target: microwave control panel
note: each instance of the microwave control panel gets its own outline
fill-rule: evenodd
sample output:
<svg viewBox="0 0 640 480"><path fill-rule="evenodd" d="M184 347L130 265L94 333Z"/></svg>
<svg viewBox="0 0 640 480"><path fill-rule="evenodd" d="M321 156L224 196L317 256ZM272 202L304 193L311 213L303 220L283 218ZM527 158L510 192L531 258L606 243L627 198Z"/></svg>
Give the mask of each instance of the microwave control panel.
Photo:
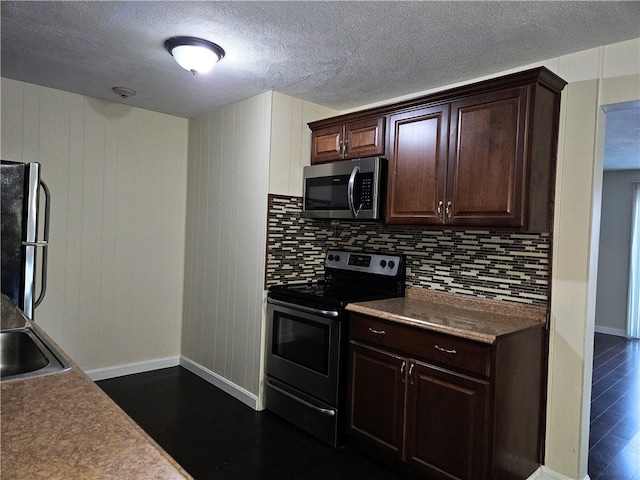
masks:
<svg viewBox="0 0 640 480"><path fill-rule="evenodd" d="M360 204L362 209L368 210L372 208L373 202L373 173L369 174L362 174L362 178L360 196Z"/></svg>

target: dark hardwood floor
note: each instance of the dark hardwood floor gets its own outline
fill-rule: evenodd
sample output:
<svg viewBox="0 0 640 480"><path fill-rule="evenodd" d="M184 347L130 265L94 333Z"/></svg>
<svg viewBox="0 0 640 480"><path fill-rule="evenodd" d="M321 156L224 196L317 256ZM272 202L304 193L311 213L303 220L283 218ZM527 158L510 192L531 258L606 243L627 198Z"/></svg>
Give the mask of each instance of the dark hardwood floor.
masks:
<svg viewBox="0 0 640 480"><path fill-rule="evenodd" d="M620 337L596 333L594 343L594 361L593 370L588 474L591 480L640 480L640 340L630 340Z"/></svg>
<svg viewBox="0 0 640 480"><path fill-rule="evenodd" d="M161 370L100 381L96 383L159 444L196 479L289 480L347 480L399 480L405 477L363 456L349 447L334 449L325 445L268 411L257 412L181 367L175 367Z"/></svg>
<svg viewBox="0 0 640 480"><path fill-rule="evenodd" d="M325 445L268 411L257 412L181 367L175 367L161 370L100 381L96 383L153 438L196 479L289 480L400 480L406 477L346 446L336 449ZM594 360L588 471L591 480L640 480L640 341L596 333L594 345Z"/></svg>

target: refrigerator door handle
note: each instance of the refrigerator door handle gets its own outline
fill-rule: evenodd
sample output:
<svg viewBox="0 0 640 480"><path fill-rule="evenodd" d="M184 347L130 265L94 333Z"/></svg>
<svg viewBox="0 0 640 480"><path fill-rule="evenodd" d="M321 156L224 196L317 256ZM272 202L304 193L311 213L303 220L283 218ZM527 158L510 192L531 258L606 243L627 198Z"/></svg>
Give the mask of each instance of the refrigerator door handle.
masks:
<svg viewBox="0 0 640 480"><path fill-rule="evenodd" d="M50 191L44 180L39 180L39 185L42 189L44 193L44 204L45 208L44 213L43 240L39 241L22 241L22 245L26 247L42 247L42 253L41 278L40 285L41 289L38 297L33 304L35 309L42 301L46 293L47 283L47 268L49 237L50 211Z"/></svg>
<svg viewBox="0 0 640 480"><path fill-rule="evenodd" d="M50 210L50 191L44 181L40 179L39 183L44 193L44 204L45 208L44 213L43 240L39 241L22 241L22 245L26 247L42 247L41 281L40 282L41 289L38 297L34 303L34 308L40 305L46 293L47 283L47 267L49 238Z"/></svg>
<svg viewBox="0 0 640 480"><path fill-rule="evenodd" d="M41 242L34 242L36 247L42 247L41 283L40 281L41 289L40 293L33 307L37 307L42 301L46 293L47 283L47 268L49 236L50 214L50 204L51 197L49 188L43 180L40 180L40 186L44 193L44 202L45 206L44 215L43 238Z"/></svg>

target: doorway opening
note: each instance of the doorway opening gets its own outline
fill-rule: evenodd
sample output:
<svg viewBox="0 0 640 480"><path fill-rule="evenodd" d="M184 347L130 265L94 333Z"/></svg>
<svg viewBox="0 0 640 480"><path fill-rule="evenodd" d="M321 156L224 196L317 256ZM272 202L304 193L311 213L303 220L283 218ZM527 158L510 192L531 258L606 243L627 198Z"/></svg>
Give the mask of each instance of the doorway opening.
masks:
<svg viewBox="0 0 640 480"><path fill-rule="evenodd" d="M626 330L627 337L636 339L640 339L640 181L632 183L632 199L631 238L630 265L628 295L627 319Z"/></svg>
<svg viewBox="0 0 640 480"><path fill-rule="evenodd" d="M634 204L634 182L640 182L640 100L603 107L606 117L599 256L598 267L592 385L588 474L592 480L614 480L640 477L640 463L637 453L640 449L640 388L640 340L627 338L632 332L628 330L628 309L632 299L640 296L631 294L638 285L634 280L640 267L633 244L640 241L640 234L633 235L640 223L634 223Z"/></svg>

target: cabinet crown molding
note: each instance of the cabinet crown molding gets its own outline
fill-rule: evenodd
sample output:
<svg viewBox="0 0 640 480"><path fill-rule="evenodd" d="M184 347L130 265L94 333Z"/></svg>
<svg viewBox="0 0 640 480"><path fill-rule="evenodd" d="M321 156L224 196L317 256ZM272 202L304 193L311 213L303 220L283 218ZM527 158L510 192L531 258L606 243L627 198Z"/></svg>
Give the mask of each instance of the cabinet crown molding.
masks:
<svg viewBox="0 0 640 480"><path fill-rule="evenodd" d="M380 116L430 105L435 105L442 102L455 100L482 92L497 90L507 87L513 87L536 82L548 88L556 93L560 93L566 85L566 81L545 67L539 67L527 70L445 90L399 102L319 120L308 123L309 129L314 130L336 124Z"/></svg>

